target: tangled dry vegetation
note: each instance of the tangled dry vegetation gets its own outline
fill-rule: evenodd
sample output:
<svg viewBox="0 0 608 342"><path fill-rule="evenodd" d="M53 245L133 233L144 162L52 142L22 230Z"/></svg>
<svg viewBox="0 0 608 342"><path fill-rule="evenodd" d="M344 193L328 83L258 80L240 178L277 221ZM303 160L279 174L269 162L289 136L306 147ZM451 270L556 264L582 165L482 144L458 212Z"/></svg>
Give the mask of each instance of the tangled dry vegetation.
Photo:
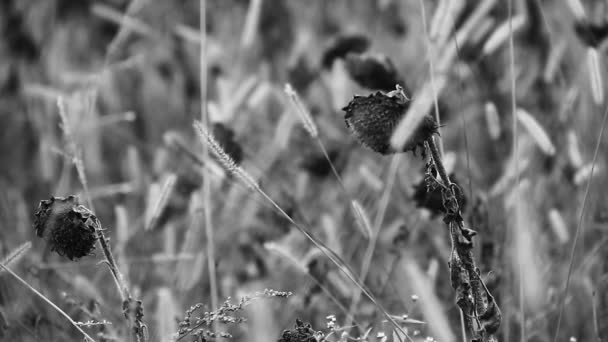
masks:
<svg viewBox="0 0 608 342"><path fill-rule="evenodd" d="M604 190L607 182L605 74L606 3L602 1L492 0L377 1L223 0L154 1L144 0L3 0L0 4L0 316L0 341L284 341L599 341L608 339L608 212Z"/></svg>

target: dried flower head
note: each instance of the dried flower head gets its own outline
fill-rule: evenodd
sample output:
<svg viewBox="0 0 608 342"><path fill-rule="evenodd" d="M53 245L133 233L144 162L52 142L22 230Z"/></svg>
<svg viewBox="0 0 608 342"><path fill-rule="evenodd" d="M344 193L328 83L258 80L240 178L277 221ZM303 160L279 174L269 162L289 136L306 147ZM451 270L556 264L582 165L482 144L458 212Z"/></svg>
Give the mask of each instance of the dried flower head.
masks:
<svg viewBox="0 0 608 342"><path fill-rule="evenodd" d="M404 84L396 69L392 61L387 56L381 55L372 55L366 54L362 55L352 54L348 54L345 60L345 66L351 78L361 86L366 88L387 91L393 90L397 84Z"/></svg>
<svg viewBox="0 0 608 342"><path fill-rule="evenodd" d="M370 47L370 40L365 36L357 34L351 34L349 35L340 35L335 38L323 53L321 63L323 68L330 69L336 59L341 59L350 53L363 53Z"/></svg>
<svg viewBox="0 0 608 342"><path fill-rule="evenodd" d="M409 104L409 100L405 95L401 87L397 85L397 90L387 93L378 92L365 97L356 95L347 106L342 109L346 112L345 117L346 123L357 140L363 145L381 154L385 155L400 152L413 151L415 154L418 148L424 148L424 142L434 134L438 133L438 126L434 118L427 114L418 127L400 151L396 151L391 147L390 140L395 128L404 116Z"/></svg>
<svg viewBox="0 0 608 342"><path fill-rule="evenodd" d="M96 230L98 226L95 215L90 210L83 206L78 204L78 200L76 196L71 195L65 198L59 197L51 197L50 200L42 200L39 205L38 211L35 215L34 226L37 235L45 239L53 251L72 260L80 258L91 254L95 247L95 243L97 239Z"/></svg>

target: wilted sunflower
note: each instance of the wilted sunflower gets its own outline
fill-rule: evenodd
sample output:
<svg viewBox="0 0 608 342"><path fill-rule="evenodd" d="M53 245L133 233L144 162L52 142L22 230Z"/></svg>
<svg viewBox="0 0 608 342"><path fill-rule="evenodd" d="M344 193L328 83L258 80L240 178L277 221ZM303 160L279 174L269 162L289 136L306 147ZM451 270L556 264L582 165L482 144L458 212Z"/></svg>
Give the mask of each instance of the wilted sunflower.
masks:
<svg viewBox="0 0 608 342"><path fill-rule="evenodd" d="M76 196L71 195L67 197L51 197L50 200L42 200L35 215L34 226L37 235L45 240L49 245L53 251L72 260L78 259L85 256L90 255L95 248L95 243L97 239L96 229L99 228L95 215L87 208L78 204L78 200Z"/></svg>
<svg viewBox="0 0 608 342"><path fill-rule="evenodd" d="M418 148L424 148L424 142L430 139L432 135L438 133L438 125L434 118L427 114L400 151L393 150L390 143L391 137L396 127L403 118L409 105L409 100L404 94L401 87L397 86L397 90L386 94L379 92L366 96L355 96L347 106L342 109L346 112L345 121L355 138L363 145L381 154L385 155L400 152L413 151L415 154Z"/></svg>

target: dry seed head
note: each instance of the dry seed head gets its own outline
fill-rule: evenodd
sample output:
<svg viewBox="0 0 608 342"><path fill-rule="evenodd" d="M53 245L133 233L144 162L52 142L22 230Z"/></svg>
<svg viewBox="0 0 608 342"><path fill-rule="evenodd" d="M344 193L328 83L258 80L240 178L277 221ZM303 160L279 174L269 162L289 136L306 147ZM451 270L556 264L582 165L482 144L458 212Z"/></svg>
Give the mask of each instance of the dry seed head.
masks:
<svg viewBox="0 0 608 342"><path fill-rule="evenodd" d="M346 112L345 120L352 133L361 144L383 155L401 152L414 151L424 147L424 142L434 134L438 133L438 127L433 117L427 114L423 119L420 124L410 136L400 150L393 149L391 145L391 138L396 127L402 119L408 107L408 100L399 90L389 93L391 96L378 92L365 97L356 95L347 106L342 109Z"/></svg>
<svg viewBox="0 0 608 342"><path fill-rule="evenodd" d="M305 128L311 136L311 137L316 138L318 137L318 130L308 110L304 106L300 100L298 95L291 85L288 82L285 86L284 91L289 98L292 105L302 121Z"/></svg>
<svg viewBox="0 0 608 342"><path fill-rule="evenodd" d="M526 129L539 147L546 155L552 156L555 154L556 150L548 135L541 125L535 120L533 116L523 109L519 108L517 111L517 118L522 124Z"/></svg>
<svg viewBox="0 0 608 342"><path fill-rule="evenodd" d="M38 236L45 239L53 251L72 260L80 258L91 254L95 248L95 244L97 237L96 231L98 227L97 219L91 211L85 207L78 204L78 199L74 196L69 196L65 198L59 197L53 197L49 200L45 200L41 201L34 221L34 228Z"/></svg>
<svg viewBox="0 0 608 342"><path fill-rule="evenodd" d="M31 247L32 245L30 241L27 241L15 249L10 252L7 256L2 259L0 259L0 263L6 266L10 266L10 265L15 263L21 259ZM4 273L4 269L0 269L0 274ZM1 324L0 326L0 330L2 328Z"/></svg>
<svg viewBox="0 0 608 342"><path fill-rule="evenodd" d="M194 126L203 142L206 143L226 169L242 181L248 187L253 190L258 190L259 186L256 181L229 156L223 149L212 134L204 127L202 123L198 121L194 121Z"/></svg>
<svg viewBox="0 0 608 342"><path fill-rule="evenodd" d="M599 105L603 104L604 100L604 94L603 83L599 58L598 51L594 48L589 48L587 51L587 63L591 86L592 94L595 104Z"/></svg>

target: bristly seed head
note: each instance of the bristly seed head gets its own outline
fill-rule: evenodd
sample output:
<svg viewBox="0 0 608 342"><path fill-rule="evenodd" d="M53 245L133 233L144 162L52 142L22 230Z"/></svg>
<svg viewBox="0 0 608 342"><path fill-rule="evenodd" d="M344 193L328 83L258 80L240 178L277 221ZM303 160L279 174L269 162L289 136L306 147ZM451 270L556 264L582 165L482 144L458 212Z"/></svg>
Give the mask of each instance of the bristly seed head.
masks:
<svg viewBox="0 0 608 342"><path fill-rule="evenodd" d="M359 143L383 155L387 155L392 153L413 151L415 155L418 148L424 148L424 142L431 138L433 134L438 134L438 126L434 118L430 115L426 115L416 130L400 151L396 151L391 147L390 140L395 128L403 118L409 105L409 100L403 92L401 87L397 86L397 89L386 94L379 92L365 97L356 95L347 106L342 109L346 112L345 119L347 125Z"/></svg>
<svg viewBox="0 0 608 342"><path fill-rule="evenodd" d="M44 200L40 202L38 211L35 215L34 226L37 235L47 241L52 251L56 251L60 255L65 256L72 261L91 254L95 247L95 243L97 239L96 229L99 228L94 214L87 208L78 204L78 198L72 195L65 198L59 197L53 197L49 200Z"/></svg>

